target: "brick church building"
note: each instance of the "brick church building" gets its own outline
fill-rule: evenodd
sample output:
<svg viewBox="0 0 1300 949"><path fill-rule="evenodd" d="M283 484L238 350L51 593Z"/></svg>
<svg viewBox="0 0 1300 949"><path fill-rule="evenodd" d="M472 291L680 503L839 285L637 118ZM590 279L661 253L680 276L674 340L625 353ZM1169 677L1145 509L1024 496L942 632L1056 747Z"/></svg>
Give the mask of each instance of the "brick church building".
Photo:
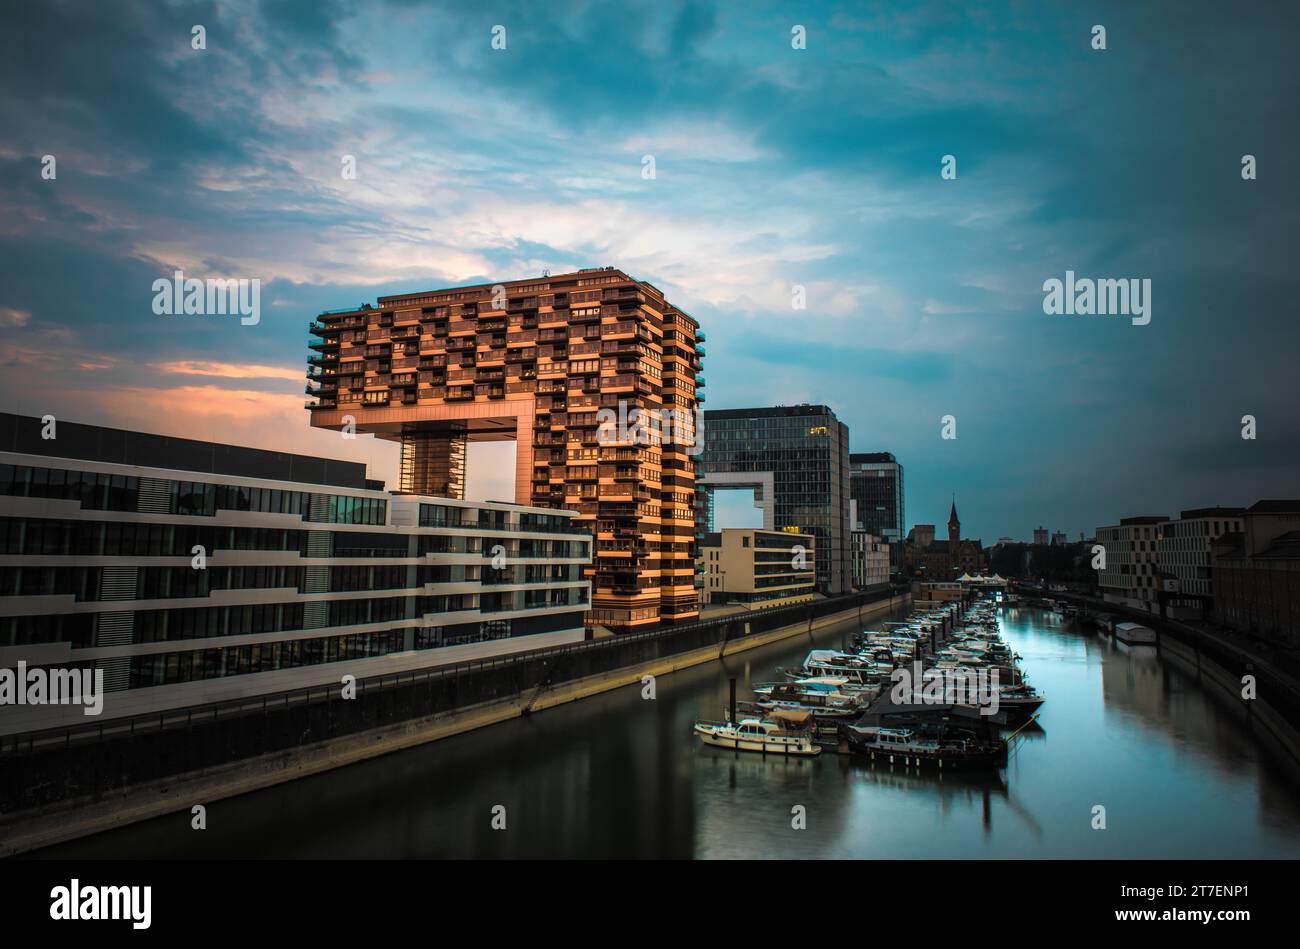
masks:
<svg viewBox="0 0 1300 949"><path fill-rule="evenodd" d="M905 566L912 575L932 580L951 580L965 573L974 575L982 572L987 568L980 539L966 540L961 539L960 522L953 498L948 525L948 536L946 540L934 540L934 525L916 525L909 533L905 546Z"/></svg>

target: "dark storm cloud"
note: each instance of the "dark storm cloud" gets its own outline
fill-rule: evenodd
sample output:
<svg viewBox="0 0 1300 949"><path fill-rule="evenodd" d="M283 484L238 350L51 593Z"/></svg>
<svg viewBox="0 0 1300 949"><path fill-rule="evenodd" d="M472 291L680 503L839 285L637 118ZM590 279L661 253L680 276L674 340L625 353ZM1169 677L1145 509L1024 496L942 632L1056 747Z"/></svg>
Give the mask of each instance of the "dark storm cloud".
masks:
<svg viewBox="0 0 1300 949"><path fill-rule="evenodd" d="M1300 17L1291 3L811 3L799 5L514 2L41 3L7 7L0 36L0 318L4 343L30 363L70 345L118 364L204 358L301 366L306 323L314 313L390 293L563 266L621 264L664 288L709 329L708 407L802 400L831 402L853 429L854 450L892 449L908 467L909 521L941 521L955 489L972 535L1025 534L1040 521L1076 534L1148 504L1173 509L1291 492L1300 460L1295 423L1298 279L1292 259L1300 185L1292 172ZM182 262L215 274L262 278L264 323L242 332L209 322L161 321L149 311L151 281ZM1153 323L1044 316L1041 283L1070 269L1082 276L1152 278ZM1260 441L1238 445L1239 418L1259 416ZM362 175L345 187L338 178L341 155L356 155ZM958 414L959 441L940 442L938 418ZM791 312L790 285L808 286L809 310ZM1259 181L1240 180L1243 153L1259 157ZM1108 26L1108 50L1089 49L1091 24ZM59 157L57 184L39 177L43 154ZM790 50L792 23L808 27L808 50ZM959 179L939 180L942 155L957 156ZM658 180L639 178L645 152L659 157ZM490 51L490 29L507 26L508 51ZM192 24L206 25L208 50L190 50ZM9 395L41 380L10 373Z"/></svg>

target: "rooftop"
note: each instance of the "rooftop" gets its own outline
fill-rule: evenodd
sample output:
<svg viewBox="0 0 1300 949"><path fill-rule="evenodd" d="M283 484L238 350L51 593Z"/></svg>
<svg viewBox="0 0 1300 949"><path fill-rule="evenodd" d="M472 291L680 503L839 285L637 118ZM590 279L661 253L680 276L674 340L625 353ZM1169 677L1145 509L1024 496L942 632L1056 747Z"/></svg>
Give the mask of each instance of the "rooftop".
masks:
<svg viewBox="0 0 1300 949"><path fill-rule="evenodd" d="M1280 535L1272 541L1269 547L1257 554L1257 558L1276 560L1300 560L1300 531L1292 531Z"/></svg>
<svg viewBox="0 0 1300 949"><path fill-rule="evenodd" d="M1265 499L1257 502L1248 508L1248 512L1252 514L1269 513L1300 513L1300 500Z"/></svg>
<svg viewBox="0 0 1300 949"><path fill-rule="evenodd" d="M784 417L806 417L827 416L834 418L834 413L827 405L799 404L801 405L710 410L706 410L704 414L706 422L711 419L775 418Z"/></svg>
<svg viewBox="0 0 1300 949"><path fill-rule="evenodd" d="M56 439L42 439L43 422L38 418L0 412L0 450L58 458L197 472L208 474L267 479L366 490L383 490L380 483L367 481L365 464L128 430L57 420Z"/></svg>
<svg viewBox="0 0 1300 949"><path fill-rule="evenodd" d="M1204 508L1185 510L1180 513L1180 519L1236 517L1240 517L1245 513L1245 509L1238 507L1208 507Z"/></svg>

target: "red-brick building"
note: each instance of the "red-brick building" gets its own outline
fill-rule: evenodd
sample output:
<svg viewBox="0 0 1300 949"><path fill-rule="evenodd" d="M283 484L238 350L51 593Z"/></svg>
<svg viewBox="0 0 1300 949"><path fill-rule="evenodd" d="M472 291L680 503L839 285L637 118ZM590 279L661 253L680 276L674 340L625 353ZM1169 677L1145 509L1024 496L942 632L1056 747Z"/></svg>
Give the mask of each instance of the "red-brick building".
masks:
<svg viewBox="0 0 1300 949"><path fill-rule="evenodd" d="M1223 535L1213 546L1213 589L1215 614L1219 621L1288 646L1300 646L1300 500L1261 500L1248 509L1244 516L1242 532Z"/></svg>
<svg viewBox="0 0 1300 949"><path fill-rule="evenodd" d="M978 574L987 569L981 540L962 540L959 519L956 511L954 498L950 511L947 540L934 540L934 525L915 525L904 544L904 566L911 575L937 581L952 580L963 573Z"/></svg>

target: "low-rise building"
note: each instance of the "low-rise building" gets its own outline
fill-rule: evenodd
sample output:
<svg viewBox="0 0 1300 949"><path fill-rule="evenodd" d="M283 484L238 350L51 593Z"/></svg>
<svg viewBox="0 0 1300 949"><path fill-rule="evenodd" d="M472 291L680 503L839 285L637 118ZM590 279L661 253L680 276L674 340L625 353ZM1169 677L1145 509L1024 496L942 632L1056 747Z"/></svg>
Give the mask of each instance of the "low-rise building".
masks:
<svg viewBox="0 0 1300 949"><path fill-rule="evenodd" d="M1169 519L1163 516L1135 516L1121 519L1118 525L1097 528L1097 541L1105 550L1105 567L1099 571L1098 584L1103 598L1108 602L1154 612L1158 610L1161 587L1159 575L1159 545L1163 526Z"/></svg>
<svg viewBox="0 0 1300 949"><path fill-rule="evenodd" d="M911 585L913 605L933 605L951 602L959 602L963 600L965 593L962 582L955 581L928 581L914 580Z"/></svg>
<svg viewBox="0 0 1300 949"><path fill-rule="evenodd" d="M0 616L0 668L90 669L101 675L107 697L99 721L338 684L346 674L364 679L584 640L590 597L591 536L575 528L572 511L385 493L360 464L60 422L55 439L43 440L38 419L0 414ZM31 705L4 709L0 735L87 722L80 706Z"/></svg>
<svg viewBox="0 0 1300 949"><path fill-rule="evenodd" d="M815 537L811 534L747 528L729 528L707 534L701 549L704 571L704 592L711 604L738 604L753 608L780 606L812 600L817 594Z"/></svg>
<svg viewBox="0 0 1300 949"><path fill-rule="evenodd" d="M1212 568L1215 617L1221 622L1266 638L1286 647L1300 646L1300 500L1262 500L1251 506L1241 517L1242 531L1221 535L1212 546Z"/></svg>
<svg viewBox="0 0 1300 949"><path fill-rule="evenodd" d="M963 572L973 574L983 572L987 565L982 542L977 539L962 539L960 522L955 506L955 497L950 508L947 540L934 540L934 525L914 525L904 546L904 561L906 570L912 577L940 581L950 581Z"/></svg>
<svg viewBox="0 0 1300 949"><path fill-rule="evenodd" d="M1223 535L1241 532L1244 509L1236 507L1212 507L1181 511L1179 518L1164 523L1158 547L1159 569L1172 584L1166 599L1166 614L1176 618L1197 618L1208 612L1213 604L1212 545Z"/></svg>

